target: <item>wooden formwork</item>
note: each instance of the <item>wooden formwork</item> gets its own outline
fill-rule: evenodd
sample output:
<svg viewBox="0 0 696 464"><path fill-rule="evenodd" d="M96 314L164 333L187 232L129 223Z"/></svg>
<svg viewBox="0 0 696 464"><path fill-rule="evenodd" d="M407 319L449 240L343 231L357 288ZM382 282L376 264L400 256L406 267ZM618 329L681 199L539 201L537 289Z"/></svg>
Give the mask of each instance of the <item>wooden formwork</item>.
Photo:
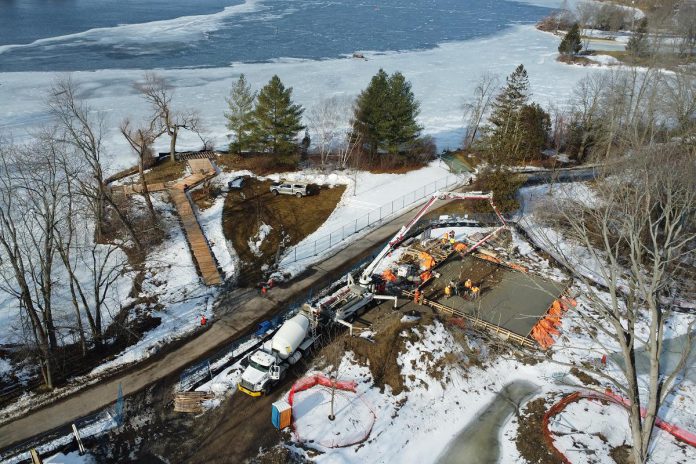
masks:
<svg viewBox="0 0 696 464"><path fill-rule="evenodd" d="M538 348L538 346L532 339L515 333L504 328L458 310L447 306L432 300L421 297L420 302L437 310L463 319L467 321L474 327L481 328L506 340L511 340L523 346L531 348ZM414 292L405 290L401 292L406 296L410 298L414 298Z"/></svg>

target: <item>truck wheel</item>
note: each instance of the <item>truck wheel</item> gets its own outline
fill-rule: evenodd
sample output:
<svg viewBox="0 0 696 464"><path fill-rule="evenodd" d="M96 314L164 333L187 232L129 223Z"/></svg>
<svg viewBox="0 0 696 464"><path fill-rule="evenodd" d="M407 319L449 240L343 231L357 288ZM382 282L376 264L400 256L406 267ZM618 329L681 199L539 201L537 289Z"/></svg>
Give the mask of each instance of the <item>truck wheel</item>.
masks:
<svg viewBox="0 0 696 464"><path fill-rule="evenodd" d="M295 194L297 198L301 198L303 196L302 193L298 192Z"/></svg>
<svg viewBox="0 0 696 464"><path fill-rule="evenodd" d="M274 196L278 196L279 195L279 191L277 190L273 190L272 192Z"/></svg>

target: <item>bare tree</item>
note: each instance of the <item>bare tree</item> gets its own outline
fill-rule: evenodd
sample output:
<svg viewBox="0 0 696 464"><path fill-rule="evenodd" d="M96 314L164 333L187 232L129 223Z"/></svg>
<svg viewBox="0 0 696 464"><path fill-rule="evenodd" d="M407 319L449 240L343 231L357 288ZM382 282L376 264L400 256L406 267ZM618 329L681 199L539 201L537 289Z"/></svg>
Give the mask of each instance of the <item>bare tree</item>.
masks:
<svg viewBox="0 0 696 464"><path fill-rule="evenodd" d="M583 33L594 28L596 19L599 9L597 2L591 1L584 1L576 4L576 13L575 15ZM591 38L591 35L583 34L583 50L589 50L589 42Z"/></svg>
<svg viewBox="0 0 696 464"><path fill-rule="evenodd" d="M676 136L683 139L687 138L693 134L696 130L696 75L688 72L688 70L679 69L673 73L665 75L664 80L664 98L663 102L664 106L664 113L669 119L675 123L675 128Z"/></svg>
<svg viewBox="0 0 696 464"><path fill-rule="evenodd" d="M73 150L71 154L85 164L90 175L80 177L80 194L87 198L92 209L95 220L95 229L96 241L101 243L103 239L103 227L105 223L106 215L105 205L109 205L128 232L131 240L137 250L142 252L142 245L126 213L120 209L113 199L111 192L105 180L105 162L103 154L102 137L104 126L103 116L84 105L77 95L77 87L70 77L65 77L55 82L50 91L47 103L50 112L57 122L59 132L57 136L61 142L68 144Z"/></svg>
<svg viewBox="0 0 696 464"><path fill-rule="evenodd" d="M664 145L645 148L625 163L617 165L595 184L595 193L598 200L594 205L568 198L555 209L555 226L563 229L564 242L576 243L584 249L584 253L570 252L550 234L540 233L538 239L582 284L583 296L589 303L589 309L576 312L585 330L605 352L618 352L621 360L604 367L585 364L577 367L603 379L630 401L629 422L632 437L634 462L644 463L649 457L655 422L658 412L675 386L689 356L693 340L687 339L676 367L668 366L661 356L665 346L665 326L686 289L684 272L694 272L685 268L694 258L696 242L696 166L681 146ZM693 337L693 321L687 332L687 337ZM639 361L641 351L648 359L644 364Z"/></svg>
<svg viewBox="0 0 696 464"><path fill-rule="evenodd" d="M471 146L475 141L481 124L499 87L499 76L488 72L482 74L477 85L474 90L473 100L464 104L464 119L468 121L464 142L464 148Z"/></svg>
<svg viewBox="0 0 696 464"><path fill-rule="evenodd" d="M109 299L113 293L115 283L127 268L127 257L117 246L109 244L98 244L94 238L95 217L90 214L91 209L83 196L79 195L79 165L75 165L70 157L66 157L61 164L64 175L67 201L65 213L56 228L56 248L67 273L71 301L76 314L76 323L84 355L88 348L81 316L86 317L91 333L91 340L97 348L103 344L103 312L108 309Z"/></svg>
<svg viewBox="0 0 696 464"><path fill-rule="evenodd" d="M320 99L307 113L309 129L313 132L313 140L319 153L322 168L324 168L333 151L337 149L337 146L349 127L349 119L352 113L351 107L353 103L347 99L334 96L333 97Z"/></svg>
<svg viewBox="0 0 696 464"><path fill-rule="evenodd" d="M156 121L152 120L146 125L136 128L131 127L130 121L127 119L120 124L120 131L131 147L136 153L138 157L138 168L141 186L141 193L146 203L153 222L157 219L154 207L151 200L144 172L147 167L152 163L153 155L151 147L154 142L163 132L157 130Z"/></svg>
<svg viewBox="0 0 696 464"><path fill-rule="evenodd" d="M62 180L56 161L58 147L37 145L30 147L20 147L4 142L0 148L0 233L0 255L2 290L16 298L19 306L30 322L32 337L37 347L44 381L48 388L54 388L54 353L57 343L53 314L55 239L55 227L61 216L61 205L64 199Z"/></svg>
<svg viewBox="0 0 696 464"><path fill-rule="evenodd" d="M676 25L677 32L681 39L679 42L679 52L683 55L693 55L696 50L696 2L690 1L682 1L678 6L675 16L674 21Z"/></svg>
<svg viewBox="0 0 696 464"><path fill-rule="evenodd" d="M151 106L153 111L153 119L157 120L162 131L167 133L170 138L170 160L175 161L176 145L177 139L181 129L192 131L200 137L200 118L197 112L193 111L185 112L177 112L172 107L173 89L166 79L154 73L149 72L144 75L144 80L135 84L134 86Z"/></svg>

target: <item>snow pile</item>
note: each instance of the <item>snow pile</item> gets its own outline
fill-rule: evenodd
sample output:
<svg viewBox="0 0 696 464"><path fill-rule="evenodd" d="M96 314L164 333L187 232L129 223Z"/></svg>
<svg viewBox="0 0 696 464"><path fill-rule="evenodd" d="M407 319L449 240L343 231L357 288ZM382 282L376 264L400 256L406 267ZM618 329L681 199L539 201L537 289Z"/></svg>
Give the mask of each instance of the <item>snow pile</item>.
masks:
<svg viewBox="0 0 696 464"><path fill-rule="evenodd" d="M244 368L241 364L241 360L224 369L207 382L196 388L196 391L200 391L213 393L215 397L209 400L205 400L202 405L204 409L211 409L219 406L224 398L232 396L237 390L237 385L241 379Z"/></svg>
<svg viewBox="0 0 696 464"><path fill-rule="evenodd" d="M248 245L250 250L254 255L258 257L262 256L262 253L260 249L265 239L272 229L272 226L262 223L259 227L258 231L254 237L248 240Z"/></svg>
<svg viewBox="0 0 696 464"><path fill-rule="evenodd" d="M631 443L630 433L627 427L617 427L617 422L627 424L628 414L625 409L615 404L609 403L604 405L596 401L585 400L578 402L572 403L549 423L549 429L554 435L554 445L572 459L573 464L588 464L596 462L596 455L609 457L612 448ZM592 449L592 453L587 451Z"/></svg>
<svg viewBox="0 0 696 464"><path fill-rule="evenodd" d="M0 358L0 379L10 374L12 370L12 366L10 362L4 358Z"/></svg>
<svg viewBox="0 0 696 464"><path fill-rule="evenodd" d="M619 60L612 56L599 54L600 55L588 55L587 58L601 65L606 66L618 65L622 63Z"/></svg>

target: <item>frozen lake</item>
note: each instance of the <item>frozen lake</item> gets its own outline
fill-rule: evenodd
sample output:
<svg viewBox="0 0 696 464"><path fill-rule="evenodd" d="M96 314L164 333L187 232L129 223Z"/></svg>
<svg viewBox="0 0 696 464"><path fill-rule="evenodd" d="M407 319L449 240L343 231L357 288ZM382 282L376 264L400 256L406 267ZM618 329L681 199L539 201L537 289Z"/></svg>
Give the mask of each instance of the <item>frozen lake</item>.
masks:
<svg viewBox="0 0 696 464"><path fill-rule="evenodd" d="M55 77L68 69L79 86L79 95L91 108L102 113L106 122L104 140L112 171L134 163L135 158L117 127L125 117L140 122L150 111L132 87L146 69L156 69L175 86L174 108L201 112L206 138L222 149L228 142L224 116L225 100L233 81L243 72L256 90L277 73L285 84L294 88L294 99L307 108L326 96L356 96L381 67L388 72L401 71L410 80L421 107L419 121L442 149L458 147L464 131L462 108L484 71L506 77L522 62L529 72L533 100L543 105L564 106L580 78L601 68L564 65L555 61L559 38L536 30L532 23L560 4L559 0L498 1L492 0L380 0L368 4L345 0L322 2L315 0L248 0L241 2L210 0L187 4L175 0L167 13L152 18L150 10L165 10L163 0L153 0L143 18L149 22L124 24L137 15L137 4L132 0L121 1L122 11L105 0L67 0L60 2L29 1L25 2L0 2L0 17L22 16L0 35L4 44L0 46L0 135L21 142L39 126L50 123L44 101ZM201 149L200 138L184 132L177 145L178 150ZM103 10L88 9L76 20L82 6L102 4ZM156 141L155 150L168 150L166 137ZM363 50L367 61L349 58L355 50ZM33 14L37 25L27 19ZM39 4L47 10L39 14Z"/></svg>
<svg viewBox="0 0 696 464"><path fill-rule="evenodd" d="M0 16L3 26L0 42L0 71L67 71L105 69L136 69L228 66L235 62L266 62L281 58L322 59L333 58L359 51L398 51L428 49L445 42L468 40L492 35L517 24L532 24L550 10L544 7L508 0L304 0L149 0L145 2L137 0L73 0L57 2L27 0L20 2L0 2Z"/></svg>

